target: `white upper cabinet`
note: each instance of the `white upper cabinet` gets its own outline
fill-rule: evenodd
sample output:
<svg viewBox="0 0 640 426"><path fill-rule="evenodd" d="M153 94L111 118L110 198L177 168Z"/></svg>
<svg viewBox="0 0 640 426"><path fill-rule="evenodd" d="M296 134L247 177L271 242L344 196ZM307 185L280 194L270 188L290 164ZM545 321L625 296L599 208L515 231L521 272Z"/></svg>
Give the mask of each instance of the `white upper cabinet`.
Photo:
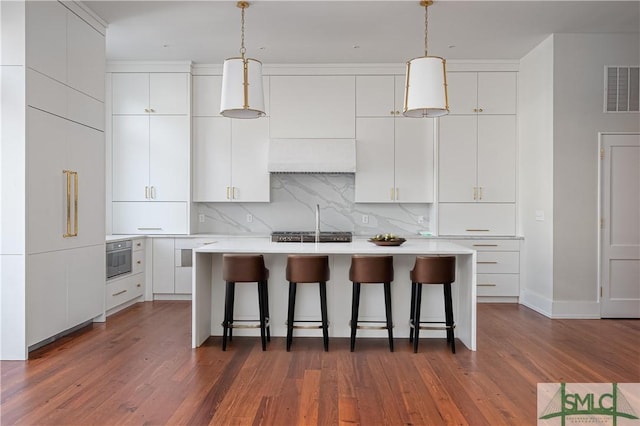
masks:
<svg viewBox="0 0 640 426"><path fill-rule="evenodd" d="M105 89L104 83L105 67L105 37L72 13L67 14L67 39L68 85L100 101L104 101Z"/></svg>
<svg viewBox="0 0 640 426"><path fill-rule="evenodd" d="M448 97L451 115L484 114L516 114L516 96L517 84L515 72L447 72L447 81Z"/></svg>
<svg viewBox="0 0 640 426"><path fill-rule="evenodd" d="M56 1L39 1L37 2L27 2L27 66L47 76L100 101L104 101L105 43L105 36Z"/></svg>
<svg viewBox="0 0 640 426"><path fill-rule="evenodd" d="M357 160L355 182L355 202L396 203L429 203L434 201L434 158L433 119L411 119L402 116L402 106L404 94L404 76L356 76L356 122Z"/></svg>
<svg viewBox="0 0 640 426"><path fill-rule="evenodd" d="M143 115L147 114L164 115L189 115L189 73L114 73L112 77L113 85L113 91L112 110L114 115Z"/></svg>
<svg viewBox="0 0 640 426"><path fill-rule="evenodd" d="M321 139L342 138L353 139L355 135L355 76L270 76L270 83L270 136L275 139L282 138L312 138Z"/></svg>
<svg viewBox="0 0 640 426"><path fill-rule="evenodd" d="M27 51L27 66L37 71L61 82L67 82L67 13L67 9L55 1L43 1L37 2L31 1L26 3L27 33L26 39Z"/></svg>
<svg viewBox="0 0 640 426"><path fill-rule="evenodd" d="M270 198L270 175L267 170L267 161L269 137L269 121L263 118L254 120L242 120L219 117L193 117L194 144L193 165L194 172L193 187L193 201L198 202L268 202Z"/></svg>

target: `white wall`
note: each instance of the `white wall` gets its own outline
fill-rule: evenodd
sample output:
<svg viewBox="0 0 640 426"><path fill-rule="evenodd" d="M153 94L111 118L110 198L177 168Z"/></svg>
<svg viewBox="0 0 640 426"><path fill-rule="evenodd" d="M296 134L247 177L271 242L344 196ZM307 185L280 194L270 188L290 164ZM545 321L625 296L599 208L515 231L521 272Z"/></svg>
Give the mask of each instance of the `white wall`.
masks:
<svg viewBox="0 0 640 426"><path fill-rule="evenodd" d="M598 136L598 132L636 132L640 130L640 116L636 113L603 113L604 65L639 65L640 40L637 35L595 34L555 34L554 39L554 79L553 208L553 281L554 317L572 317L599 316L597 277L597 248Z"/></svg>
<svg viewBox="0 0 640 426"><path fill-rule="evenodd" d="M521 303L546 315L551 316L553 296L553 153L553 130L554 120L553 97L553 50L554 37L550 36L520 60L519 73L519 102L518 109L519 171L520 221L522 233L525 237L521 254ZM536 213L544 215L543 220L536 220Z"/></svg>

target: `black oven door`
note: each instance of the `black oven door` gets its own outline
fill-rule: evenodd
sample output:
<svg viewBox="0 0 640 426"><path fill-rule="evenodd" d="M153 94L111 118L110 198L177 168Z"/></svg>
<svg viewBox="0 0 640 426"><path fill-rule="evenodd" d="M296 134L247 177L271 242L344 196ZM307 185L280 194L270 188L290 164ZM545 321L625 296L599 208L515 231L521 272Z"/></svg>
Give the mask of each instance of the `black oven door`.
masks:
<svg viewBox="0 0 640 426"><path fill-rule="evenodd" d="M132 252L131 241L122 241L124 242L111 243L107 244L106 261L106 278L109 279L124 274L132 272Z"/></svg>

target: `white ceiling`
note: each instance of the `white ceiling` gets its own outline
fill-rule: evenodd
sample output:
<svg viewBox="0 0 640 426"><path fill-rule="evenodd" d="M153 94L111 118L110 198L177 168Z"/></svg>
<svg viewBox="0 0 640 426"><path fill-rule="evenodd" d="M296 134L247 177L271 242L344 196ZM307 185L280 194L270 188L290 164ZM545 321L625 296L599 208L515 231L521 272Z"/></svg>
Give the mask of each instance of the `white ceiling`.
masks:
<svg viewBox="0 0 640 426"><path fill-rule="evenodd" d="M400 63L423 54L424 36L424 10L417 0L373 1L279 1L257 0L246 11L246 39L247 55L268 64L341 63ZM439 0L429 8L429 54L452 59L519 59L551 33L640 33L640 0L618 1L473 1ZM240 12L235 1L101 1L85 0L85 4L109 24L107 31L107 60L165 60L215 64L238 54L240 43Z"/></svg>

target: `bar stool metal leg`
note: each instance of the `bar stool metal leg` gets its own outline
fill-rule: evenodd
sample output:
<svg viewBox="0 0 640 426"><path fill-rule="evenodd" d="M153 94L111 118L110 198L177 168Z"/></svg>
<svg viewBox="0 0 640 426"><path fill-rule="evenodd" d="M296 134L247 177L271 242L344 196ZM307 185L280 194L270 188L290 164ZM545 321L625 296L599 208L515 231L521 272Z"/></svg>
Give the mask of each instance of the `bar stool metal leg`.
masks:
<svg viewBox="0 0 640 426"><path fill-rule="evenodd" d="M294 320L295 302L296 294L296 282L290 282L289 285L288 315L287 326L286 351L289 352L291 347L292 341L293 330Z"/></svg>
<svg viewBox="0 0 640 426"><path fill-rule="evenodd" d="M233 327L234 310L235 290L235 282L230 282L231 287L230 296L230 308L229 306L230 311L228 322L229 326L228 331L229 337L229 341L232 341Z"/></svg>
<svg viewBox="0 0 640 426"><path fill-rule="evenodd" d="M258 297L260 330L262 349L264 351L266 351L266 339L265 330L266 326L264 306L264 286L262 282L257 282L258 292Z"/></svg>
<svg viewBox="0 0 640 426"><path fill-rule="evenodd" d="M355 346L355 342L357 326L358 319L359 313L360 289L361 284L357 282L353 282L352 289L352 305L351 328L350 351L354 353Z"/></svg>
<svg viewBox="0 0 640 426"><path fill-rule="evenodd" d="M412 281L411 286L411 292L410 313L410 317L409 342L413 342L414 335L415 317L414 319L415 307L415 303L416 283Z"/></svg>
<svg viewBox="0 0 640 426"><path fill-rule="evenodd" d="M445 318L447 330L447 341L451 343L451 350L455 355L455 345L454 328L453 307L452 302L451 283L444 283L445 307Z"/></svg>
<svg viewBox="0 0 640 426"><path fill-rule="evenodd" d="M414 348L414 353L417 353L418 348L420 325L420 314L421 308L422 288L422 284L416 282L416 287L414 317L413 321L415 334L414 335L414 342L413 340Z"/></svg>
<svg viewBox="0 0 640 426"><path fill-rule="evenodd" d="M225 306L223 324L223 333L222 350L226 352L227 337L231 329L230 326L230 320L232 317L232 303L233 305L232 297L234 291L234 287L232 282L226 282L225 299Z"/></svg>
<svg viewBox="0 0 640 426"><path fill-rule="evenodd" d="M266 338L269 343L270 341L270 317L269 310L268 287L268 281L263 281L263 295L262 302L264 307L266 326Z"/></svg>
<svg viewBox="0 0 640 426"><path fill-rule="evenodd" d="M393 323L392 318L391 295L391 291L390 282L384 282L385 305L386 317L386 322L388 333L390 351L392 352L394 351L393 338Z"/></svg>
<svg viewBox="0 0 640 426"><path fill-rule="evenodd" d="M322 324L323 335L324 351L327 352L329 347L328 324L327 305L326 286L326 282L319 282L320 289Z"/></svg>

